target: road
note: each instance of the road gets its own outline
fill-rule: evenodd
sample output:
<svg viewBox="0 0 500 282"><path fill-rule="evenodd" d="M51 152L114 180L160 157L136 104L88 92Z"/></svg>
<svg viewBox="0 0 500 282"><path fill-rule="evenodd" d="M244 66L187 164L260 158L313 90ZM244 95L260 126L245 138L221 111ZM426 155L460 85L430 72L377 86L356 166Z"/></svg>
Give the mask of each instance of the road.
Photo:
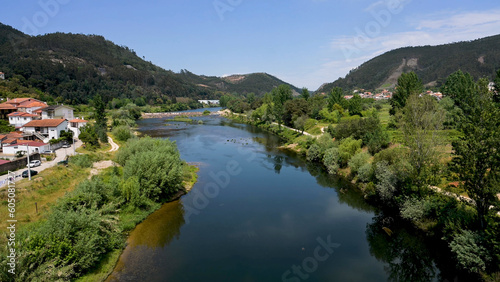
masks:
<svg viewBox="0 0 500 282"><path fill-rule="evenodd" d="M60 148L56 150L55 149L56 156L55 160L42 162L40 166L32 168L31 169L36 171L39 173L44 170L51 167L55 166L60 161L65 160L66 156L70 156L74 155L74 151L73 146L70 148ZM21 179L21 175L23 171L27 170L28 169L25 167L15 171L16 178L15 182ZM6 187L8 175L2 175L4 176L0 176L0 187ZM81 146L83 144L82 143L79 139L75 144L75 149Z"/></svg>

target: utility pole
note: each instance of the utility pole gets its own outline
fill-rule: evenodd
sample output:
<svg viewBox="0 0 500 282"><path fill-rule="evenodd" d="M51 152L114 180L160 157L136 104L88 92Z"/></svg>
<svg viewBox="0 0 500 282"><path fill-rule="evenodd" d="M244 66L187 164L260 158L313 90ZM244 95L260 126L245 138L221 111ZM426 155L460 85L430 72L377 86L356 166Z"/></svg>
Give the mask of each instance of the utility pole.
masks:
<svg viewBox="0 0 500 282"><path fill-rule="evenodd" d="M30 160L29 155L30 157L29 147L29 143L26 144L27 148L27 154L28 170L28 177L31 182L31 171Z"/></svg>

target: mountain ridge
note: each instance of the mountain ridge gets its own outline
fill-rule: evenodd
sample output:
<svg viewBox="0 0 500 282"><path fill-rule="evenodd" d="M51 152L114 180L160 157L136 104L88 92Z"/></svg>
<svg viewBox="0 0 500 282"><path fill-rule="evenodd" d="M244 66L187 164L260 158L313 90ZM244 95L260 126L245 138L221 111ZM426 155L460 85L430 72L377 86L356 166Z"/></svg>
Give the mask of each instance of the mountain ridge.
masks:
<svg viewBox="0 0 500 282"><path fill-rule="evenodd" d="M377 89L394 87L400 74L404 72L415 71L427 87L440 87L448 76L459 69L465 72L469 72L474 78L487 77L491 80L495 72L500 66L500 34L469 41L457 42L433 46L404 47L392 50L371 59L352 70L344 77L323 85L316 92L327 92L336 87L341 87L347 90L352 90L358 88L373 90Z"/></svg>

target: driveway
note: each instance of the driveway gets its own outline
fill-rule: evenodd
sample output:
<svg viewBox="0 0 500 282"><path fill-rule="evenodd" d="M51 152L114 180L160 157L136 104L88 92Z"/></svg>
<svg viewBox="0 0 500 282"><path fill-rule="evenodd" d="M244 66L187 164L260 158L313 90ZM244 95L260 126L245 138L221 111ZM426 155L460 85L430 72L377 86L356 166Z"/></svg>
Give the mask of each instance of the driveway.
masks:
<svg viewBox="0 0 500 282"><path fill-rule="evenodd" d="M56 157L54 160L50 161L42 161L42 164L40 166L32 168L31 169L36 171L39 173L44 170L51 167L55 166L60 161L65 160L66 156L70 156L74 155L74 150L72 145L70 148L60 148L56 150L55 149ZM7 186L7 180L9 176L7 175L2 175L4 176L0 176L0 190ZM14 172L16 176L15 181L17 181L21 179L21 175L23 171L27 170L27 166ZM83 144L82 143L79 139L75 144L75 149L81 146Z"/></svg>

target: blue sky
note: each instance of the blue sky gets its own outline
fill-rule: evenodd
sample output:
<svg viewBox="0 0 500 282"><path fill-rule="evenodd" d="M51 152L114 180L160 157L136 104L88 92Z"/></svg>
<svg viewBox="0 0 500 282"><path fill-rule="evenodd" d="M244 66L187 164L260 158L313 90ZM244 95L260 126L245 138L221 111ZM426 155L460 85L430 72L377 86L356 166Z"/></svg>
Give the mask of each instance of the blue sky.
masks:
<svg viewBox="0 0 500 282"><path fill-rule="evenodd" d="M291 0L287 1L241 0L188 0L150 1L110 0L104 1L50 0L3 1L0 11L0 21L24 32L33 35L57 32L65 32L102 35L119 45L124 45L136 51L138 55L164 68L179 72L182 68L198 74L221 76L257 72L267 72L295 85L315 90L323 83L330 82L344 76L352 69L375 56L399 47L424 45L433 45L475 39L500 33L500 3L496 0L435 1L397 0Z"/></svg>

